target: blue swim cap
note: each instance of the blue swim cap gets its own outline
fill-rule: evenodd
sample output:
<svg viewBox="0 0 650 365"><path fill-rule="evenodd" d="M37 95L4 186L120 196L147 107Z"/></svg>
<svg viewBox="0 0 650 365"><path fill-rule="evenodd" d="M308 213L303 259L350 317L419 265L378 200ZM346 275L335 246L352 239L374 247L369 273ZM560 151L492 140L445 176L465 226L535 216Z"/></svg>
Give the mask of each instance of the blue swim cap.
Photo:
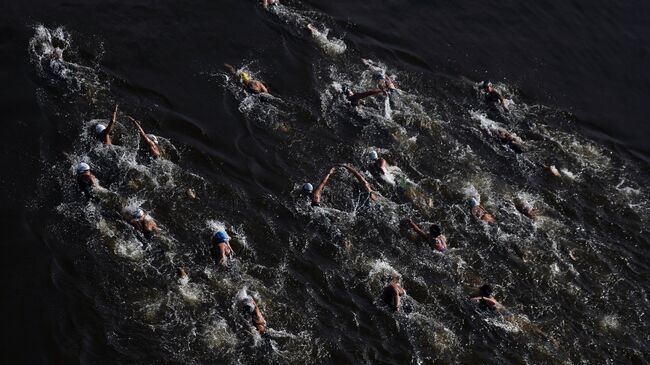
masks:
<svg viewBox="0 0 650 365"><path fill-rule="evenodd" d="M469 201L470 207L472 208L480 204L478 200L475 198L471 198Z"/></svg>
<svg viewBox="0 0 650 365"><path fill-rule="evenodd" d="M303 192L308 193L312 193L313 191L313 185L310 183L305 183L302 187Z"/></svg>
<svg viewBox="0 0 650 365"><path fill-rule="evenodd" d="M218 230L220 231L215 232L213 236L218 242L224 242L230 239L230 238L227 233L223 230Z"/></svg>
<svg viewBox="0 0 650 365"><path fill-rule="evenodd" d="M144 212L141 208L137 208L137 209L133 211L133 216L135 219L139 219L143 217L145 213Z"/></svg>
<svg viewBox="0 0 650 365"><path fill-rule="evenodd" d="M370 151L368 155L371 160L377 160L379 157L377 152L373 150L371 151Z"/></svg>

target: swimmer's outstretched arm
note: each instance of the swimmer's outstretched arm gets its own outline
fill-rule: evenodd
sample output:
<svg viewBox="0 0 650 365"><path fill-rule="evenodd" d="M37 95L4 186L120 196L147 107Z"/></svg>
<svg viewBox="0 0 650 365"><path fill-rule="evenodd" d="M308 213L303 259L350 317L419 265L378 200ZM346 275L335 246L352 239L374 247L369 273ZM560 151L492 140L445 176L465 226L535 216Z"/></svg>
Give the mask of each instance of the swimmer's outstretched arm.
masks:
<svg viewBox="0 0 650 365"><path fill-rule="evenodd" d="M139 132L140 135L147 145L150 152L153 156L157 157L161 155L157 145L150 139L142 128L139 122L135 119L130 116L126 115L134 124Z"/></svg>
<svg viewBox="0 0 650 365"><path fill-rule="evenodd" d="M230 73L234 75L236 74L236 70L232 65L225 63L224 66Z"/></svg>
<svg viewBox="0 0 650 365"><path fill-rule="evenodd" d="M407 218L407 224L419 235L423 238L425 239L428 237L426 233L415 223L409 218Z"/></svg>
<svg viewBox="0 0 650 365"><path fill-rule="evenodd" d="M360 184L364 186L365 190L370 194L370 198L373 200L377 200L377 198L371 186L360 173L351 166L347 164L340 164L339 166L345 168L352 173L359 182Z"/></svg>
<svg viewBox="0 0 650 365"><path fill-rule="evenodd" d="M332 166L329 171L323 178L312 194L312 205L317 205L320 203L321 193L330 177L336 170L336 166Z"/></svg>
<svg viewBox="0 0 650 365"><path fill-rule="evenodd" d="M116 104L115 107L112 117L112 119L108 125L106 129L106 135L110 143L110 136L114 127L114 126L116 123L117 114L118 110L118 104Z"/></svg>

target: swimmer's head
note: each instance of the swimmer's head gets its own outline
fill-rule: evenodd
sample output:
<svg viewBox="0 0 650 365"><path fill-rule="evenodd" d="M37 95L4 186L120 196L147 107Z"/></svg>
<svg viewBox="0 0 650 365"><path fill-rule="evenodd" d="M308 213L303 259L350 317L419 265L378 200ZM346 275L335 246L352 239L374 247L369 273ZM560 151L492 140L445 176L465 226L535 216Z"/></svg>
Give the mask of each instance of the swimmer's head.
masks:
<svg viewBox="0 0 650 365"><path fill-rule="evenodd" d="M241 82L246 82L250 80L250 76L247 72L243 71L239 71L237 74L237 76L243 81Z"/></svg>
<svg viewBox="0 0 650 365"><path fill-rule="evenodd" d="M346 86L345 85L342 89L342 93L347 96L350 97L354 95L354 93Z"/></svg>
<svg viewBox="0 0 650 365"><path fill-rule="evenodd" d="M482 286L481 286L479 290L480 295L484 297L488 297L492 296L493 292L493 290L490 285L486 284Z"/></svg>
<svg viewBox="0 0 650 365"><path fill-rule="evenodd" d="M224 231L226 230L219 230L213 234L213 238L217 240L219 242L224 242L229 240L230 238L226 232Z"/></svg>
<svg viewBox="0 0 650 365"><path fill-rule="evenodd" d="M380 72L377 72L372 75L373 80L377 81L381 80L385 78L384 73Z"/></svg>
<svg viewBox="0 0 650 365"><path fill-rule="evenodd" d="M493 86L493 84L492 83L488 81L484 81L482 85L482 87L484 90L488 90L492 88Z"/></svg>
<svg viewBox="0 0 650 365"><path fill-rule="evenodd" d="M158 144L158 140L156 136L152 134L147 134L147 136L150 140L156 144Z"/></svg>
<svg viewBox="0 0 650 365"><path fill-rule="evenodd" d="M90 170L90 166L86 163L84 163L82 162L77 165L75 169L77 174L82 174Z"/></svg>
<svg viewBox="0 0 650 365"><path fill-rule="evenodd" d="M133 218L135 219L139 219L143 218L145 214L143 210L140 208L138 208L133 211Z"/></svg>
<svg viewBox="0 0 650 365"><path fill-rule="evenodd" d="M374 161L379 159L378 153L374 150L373 150L369 152L368 155L369 158Z"/></svg>
<svg viewBox="0 0 650 365"><path fill-rule="evenodd" d="M303 193L310 194L313 192L313 185L310 183L305 183L302 187L302 189Z"/></svg>
<svg viewBox="0 0 650 365"><path fill-rule="evenodd" d="M472 208L480 204L480 202L475 198L471 198L469 201L470 208Z"/></svg>
<svg viewBox="0 0 650 365"><path fill-rule="evenodd" d="M430 226L430 232L431 236L436 237L440 235L441 235L442 231L441 227L437 224L434 224Z"/></svg>
<svg viewBox="0 0 650 365"><path fill-rule="evenodd" d="M103 124L100 123L95 125L95 132L98 136L99 135L105 131L107 127Z"/></svg>

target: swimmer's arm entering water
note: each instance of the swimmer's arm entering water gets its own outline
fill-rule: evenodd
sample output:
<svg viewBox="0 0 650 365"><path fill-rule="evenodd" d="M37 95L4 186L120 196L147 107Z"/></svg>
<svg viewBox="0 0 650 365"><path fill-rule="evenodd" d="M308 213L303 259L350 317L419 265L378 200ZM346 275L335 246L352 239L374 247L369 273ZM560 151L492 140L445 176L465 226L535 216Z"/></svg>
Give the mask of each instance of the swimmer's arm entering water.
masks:
<svg viewBox="0 0 650 365"><path fill-rule="evenodd" d="M236 75L236 70L232 65L225 63L224 66L232 75Z"/></svg>
<svg viewBox="0 0 650 365"><path fill-rule="evenodd" d="M150 139L142 128L139 122L133 118L129 116L127 116L134 124L140 135L147 145L150 152L154 157L160 157L161 153L158 147L155 142L154 142Z"/></svg>
<svg viewBox="0 0 650 365"><path fill-rule="evenodd" d="M339 166L345 168L352 173L359 182L365 189L370 195L370 198L374 201L378 200L376 194L373 190L371 186L365 179L362 175L351 166L347 164L340 164Z"/></svg>
<svg viewBox="0 0 650 365"><path fill-rule="evenodd" d="M331 175L336 171L336 166L332 166L329 171L323 178L312 194L312 206L316 206L320 205L320 200L322 191L324 188Z"/></svg>
<svg viewBox="0 0 650 365"><path fill-rule="evenodd" d="M406 223L420 236L425 239L429 238L428 237L428 235L415 223L409 218L408 217Z"/></svg>
<svg viewBox="0 0 650 365"><path fill-rule="evenodd" d="M109 123L102 137L102 141L104 144L111 145L112 143L111 134L114 127L116 123L117 114L118 108L118 104L116 104L115 107L112 117L112 119Z"/></svg>

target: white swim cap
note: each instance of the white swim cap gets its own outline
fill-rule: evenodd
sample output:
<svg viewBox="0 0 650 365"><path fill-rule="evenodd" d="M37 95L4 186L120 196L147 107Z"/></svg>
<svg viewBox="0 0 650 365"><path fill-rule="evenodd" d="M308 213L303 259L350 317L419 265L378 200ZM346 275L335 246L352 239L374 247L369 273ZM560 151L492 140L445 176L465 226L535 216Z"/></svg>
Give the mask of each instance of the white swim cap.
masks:
<svg viewBox="0 0 650 365"><path fill-rule="evenodd" d="M76 172L77 174L81 174L85 172L90 170L90 166L86 163L82 163L84 162L80 163L76 166Z"/></svg>
<svg viewBox="0 0 650 365"><path fill-rule="evenodd" d="M97 134L101 134L107 128L104 124L98 123L100 124L95 125L95 133Z"/></svg>
<svg viewBox="0 0 650 365"><path fill-rule="evenodd" d="M377 160L379 157L377 152L373 150L371 151L370 151L368 155L370 159L375 160Z"/></svg>
<svg viewBox="0 0 650 365"><path fill-rule="evenodd" d="M138 208L133 211L133 217L137 219L141 219L144 215L145 214L143 210L140 208Z"/></svg>
<svg viewBox="0 0 650 365"><path fill-rule="evenodd" d="M310 183L305 183L302 187L303 192L308 193L312 193L313 191L313 185Z"/></svg>
<svg viewBox="0 0 650 365"><path fill-rule="evenodd" d="M147 134L147 137L156 144L158 144L158 140L156 136L152 134Z"/></svg>

